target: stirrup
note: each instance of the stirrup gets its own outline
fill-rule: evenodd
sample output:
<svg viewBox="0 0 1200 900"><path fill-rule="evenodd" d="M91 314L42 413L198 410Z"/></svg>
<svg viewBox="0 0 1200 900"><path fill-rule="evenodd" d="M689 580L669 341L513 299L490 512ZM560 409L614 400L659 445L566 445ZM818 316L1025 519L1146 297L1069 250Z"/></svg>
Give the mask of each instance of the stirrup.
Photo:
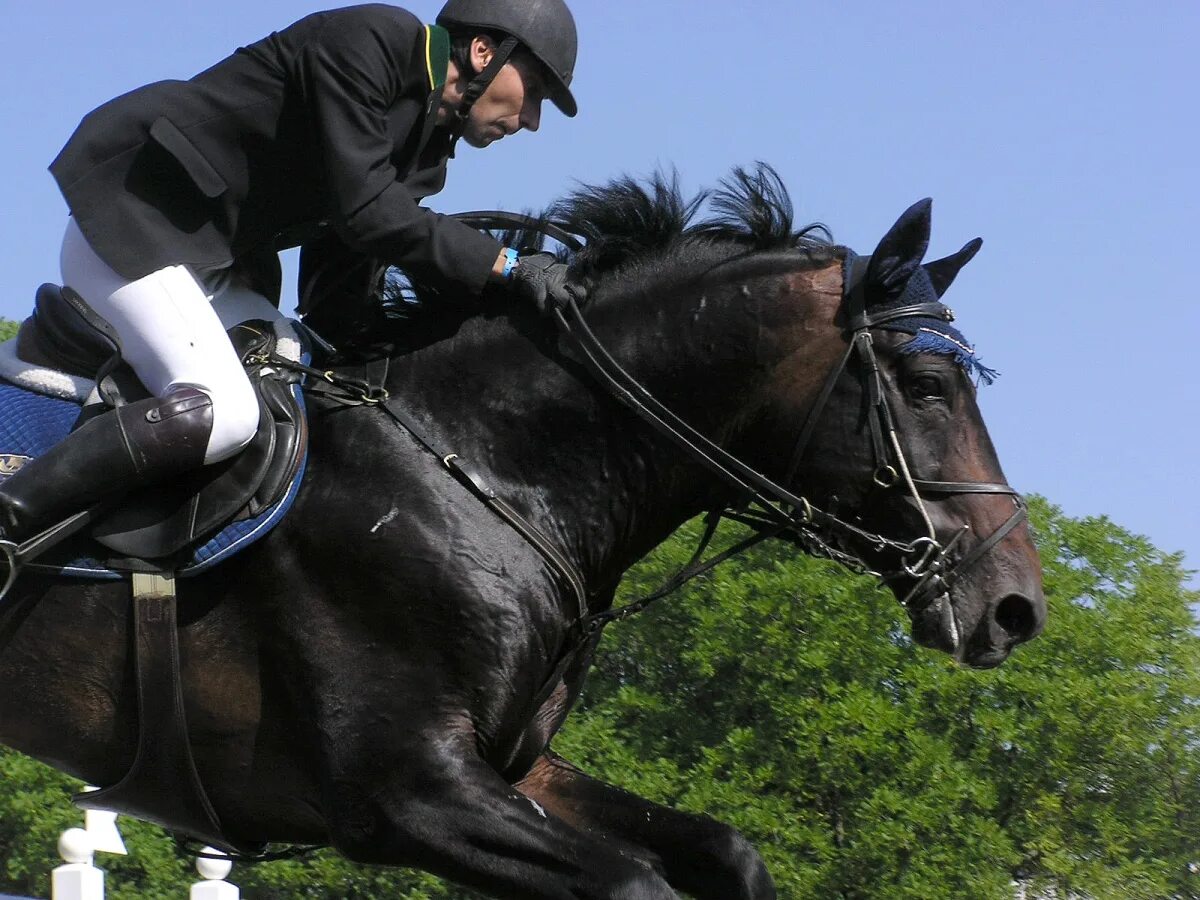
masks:
<svg viewBox="0 0 1200 900"><path fill-rule="evenodd" d="M106 508L106 504L98 504L90 508L76 513L19 544L8 540L0 539L0 552L3 556L7 570L5 574L3 586L0 590L0 600L4 599L15 583L20 572L25 565L76 533L89 524Z"/></svg>

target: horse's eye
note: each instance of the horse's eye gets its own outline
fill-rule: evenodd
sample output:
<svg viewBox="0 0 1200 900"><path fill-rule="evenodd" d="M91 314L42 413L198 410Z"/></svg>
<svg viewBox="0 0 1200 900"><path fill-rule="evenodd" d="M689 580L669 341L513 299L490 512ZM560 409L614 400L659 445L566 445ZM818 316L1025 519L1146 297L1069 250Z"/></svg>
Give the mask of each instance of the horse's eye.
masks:
<svg viewBox="0 0 1200 900"><path fill-rule="evenodd" d="M933 374L916 374L907 381L907 392L910 398L918 400L938 400L944 398L944 393L940 379Z"/></svg>

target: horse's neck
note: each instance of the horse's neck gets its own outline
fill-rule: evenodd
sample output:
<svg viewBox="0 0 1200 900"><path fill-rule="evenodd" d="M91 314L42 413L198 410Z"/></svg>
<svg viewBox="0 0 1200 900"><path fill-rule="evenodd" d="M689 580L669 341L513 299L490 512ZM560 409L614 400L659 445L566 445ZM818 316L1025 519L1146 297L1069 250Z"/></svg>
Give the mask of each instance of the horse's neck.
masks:
<svg viewBox="0 0 1200 900"><path fill-rule="evenodd" d="M686 520L711 507L728 490L603 391L544 322L517 317L512 320L469 320L454 337L396 361L393 390L408 398L447 447L490 473L503 495L561 545L589 578L613 579ZM818 293L792 285L772 286L774 301L755 296L745 283L726 279L717 284L692 286L667 295L609 303L602 296L587 316L598 336L623 367L675 413L726 448L738 441L763 398L764 386L800 338L806 312ZM791 292L786 306L778 297Z"/></svg>

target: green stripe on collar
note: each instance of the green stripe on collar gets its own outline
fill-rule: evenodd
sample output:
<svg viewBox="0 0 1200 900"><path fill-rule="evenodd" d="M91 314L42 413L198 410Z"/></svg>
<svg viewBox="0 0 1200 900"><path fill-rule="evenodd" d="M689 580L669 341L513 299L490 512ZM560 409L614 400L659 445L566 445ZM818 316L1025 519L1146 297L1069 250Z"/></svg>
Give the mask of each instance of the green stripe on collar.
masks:
<svg viewBox="0 0 1200 900"><path fill-rule="evenodd" d="M426 25L425 53L426 57L426 69L430 84L430 90L436 90L444 85L450 58L450 35L446 29L436 25Z"/></svg>

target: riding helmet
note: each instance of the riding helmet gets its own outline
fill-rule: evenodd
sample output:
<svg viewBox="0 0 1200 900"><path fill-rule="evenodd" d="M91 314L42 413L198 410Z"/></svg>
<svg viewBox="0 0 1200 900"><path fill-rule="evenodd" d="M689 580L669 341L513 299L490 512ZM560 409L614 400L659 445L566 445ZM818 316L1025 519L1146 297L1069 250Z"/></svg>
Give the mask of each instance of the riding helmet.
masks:
<svg viewBox="0 0 1200 900"><path fill-rule="evenodd" d="M577 56L578 42L575 20L563 0L449 0L437 17L437 24L448 29L477 28L500 32L514 38L534 55L545 67L548 77L547 89L551 100L568 118L577 115L577 104L569 88Z"/></svg>

